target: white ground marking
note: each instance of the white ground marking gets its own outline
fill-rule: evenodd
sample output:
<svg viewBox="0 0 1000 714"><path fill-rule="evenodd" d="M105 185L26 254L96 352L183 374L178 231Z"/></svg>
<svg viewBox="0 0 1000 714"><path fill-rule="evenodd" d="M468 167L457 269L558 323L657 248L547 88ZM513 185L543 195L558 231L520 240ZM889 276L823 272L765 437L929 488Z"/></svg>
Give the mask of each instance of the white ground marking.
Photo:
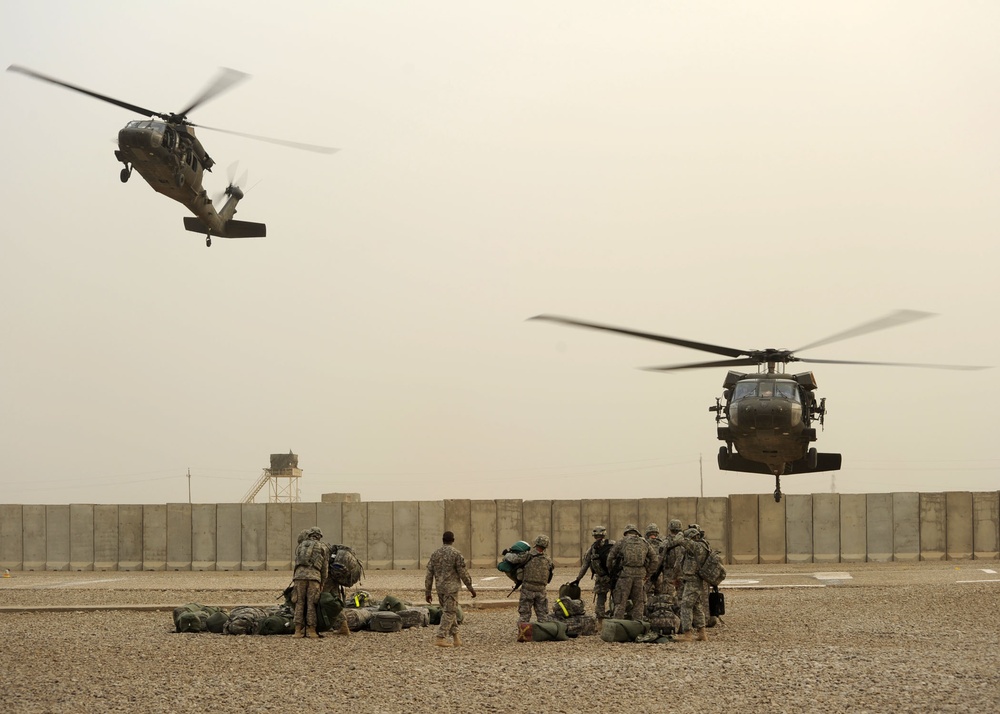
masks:
<svg viewBox="0 0 1000 714"><path fill-rule="evenodd" d="M770 589L797 588L825 588L826 584L795 584L773 585L740 585L730 586L728 580L718 587L721 589Z"/></svg>
<svg viewBox="0 0 1000 714"><path fill-rule="evenodd" d="M744 585L752 585L757 584L761 581L757 580L743 579L729 579L727 578L725 582L727 587L731 586Z"/></svg>
<svg viewBox="0 0 1000 714"><path fill-rule="evenodd" d="M996 570L984 568L983 570L982 568L982 572L990 574L996 574L997 572Z"/></svg>
<svg viewBox="0 0 1000 714"><path fill-rule="evenodd" d="M814 578L821 581L830 580L851 580L852 576L846 572L819 572L812 574Z"/></svg>
<svg viewBox="0 0 1000 714"><path fill-rule="evenodd" d="M1000 579L985 579L981 580L966 580L956 581L956 583L1000 583Z"/></svg>
<svg viewBox="0 0 1000 714"><path fill-rule="evenodd" d="M499 576L492 576L488 577L480 578L480 582L484 582L499 579Z"/></svg>
<svg viewBox="0 0 1000 714"><path fill-rule="evenodd" d="M41 586L44 589L78 586L99 583L113 582L123 580L126 578L111 578L109 579L102 579L82 581L70 581L54 583Z"/></svg>

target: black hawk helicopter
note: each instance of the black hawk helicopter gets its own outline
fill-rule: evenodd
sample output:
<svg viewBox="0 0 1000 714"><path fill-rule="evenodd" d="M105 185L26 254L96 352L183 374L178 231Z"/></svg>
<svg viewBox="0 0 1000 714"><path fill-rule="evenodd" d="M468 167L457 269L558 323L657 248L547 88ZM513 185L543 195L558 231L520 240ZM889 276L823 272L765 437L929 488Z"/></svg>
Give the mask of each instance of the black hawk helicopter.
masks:
<svg viewBox="0 0 1000 714"><path fill-rule="evenodd" d="M218 210L202 186L203 173L216 165L194 133L195 127L226 133L294 148L322 153L334 153L335 148L305 144L193 124L186 118L190 112L249 76L236 70L221 68L217 76L196 99L181 111L168 113L156 112L67 83L17 65L10 65L7 69L96 98L150 118L131 121L119 131L116 158L125 165L119 176L123 183L128 181L133 170L137 171L154 190L186 206L195 216L183 218L186 230L206 234L206 246L211 246L213 236L228 238L265 237L266 224L235 220L236 206L245 195L237 182L232 179L219 200L226 196L226 202Z"/></svg>
<svg viewBox="0 0 1000 714"><path fill-rule="evenodd" d="M917 367L958 370L975 370L988 368L975 366L817 359L807 359L794 356L797 352L932 316L932 313L909 310L899 310L881 318L865 323L794 350L772 348L749 350L720 346L550 315L538 315L531 319L602 330L681 346L725 356L730 359L646 368L652 371L671 371L702 368L756 366L756 374L730 370L723 383L724 393L709 410L716 413L717 437L726 444L719 449L718 464L720 470L774 475L776 480L775 501L781 501L780 479L782 475L841 470L841 453L820 453L809 444L817 439L815 421L824 426L827 410L825 398L817 400L814 394L817 384L812 371L786 375L785 366L790 362Z"/></svg>

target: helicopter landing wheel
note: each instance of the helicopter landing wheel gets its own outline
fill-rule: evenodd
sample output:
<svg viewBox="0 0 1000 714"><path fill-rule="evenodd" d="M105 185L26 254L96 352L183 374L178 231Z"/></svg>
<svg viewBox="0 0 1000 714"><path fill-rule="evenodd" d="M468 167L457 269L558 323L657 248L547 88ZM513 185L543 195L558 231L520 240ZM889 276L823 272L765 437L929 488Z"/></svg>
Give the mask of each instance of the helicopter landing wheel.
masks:
<svg viewBox="0 0 1000 714"><path fill-rule="evenodd" d="M126 183L130 178L131 172L130 168L127 166L121 170L120 175L120 179L122 183Z"/></svg>
<svg viewBox="0 0 1000 714"><path fill-rule="evenodd" d="M211 236L209 235L210 236L206 236L206 247L211 247L212 243Z"/></svg>
<svg viewBox="0 0 1000 714"><path fill-rule="evenodd" d="M782 494L780 488L780 477L776 475L776 487L774 491L774 499L776 503L781 501Z"/></svg>
<svg viewBox="0 0 1000 714"><path fill-rule="evenodd" d="M809 470L815 470L818 465L818 455L817 450L814 446L808 450L806 458Z"/></svg>

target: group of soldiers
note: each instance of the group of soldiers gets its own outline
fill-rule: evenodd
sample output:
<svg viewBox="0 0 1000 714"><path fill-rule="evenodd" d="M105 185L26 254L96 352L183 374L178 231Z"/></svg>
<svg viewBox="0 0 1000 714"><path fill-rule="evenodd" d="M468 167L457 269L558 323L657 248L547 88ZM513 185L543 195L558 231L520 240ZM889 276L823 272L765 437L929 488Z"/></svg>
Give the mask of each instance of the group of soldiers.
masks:
<svg viewBox="0 0 1000 714"><path fill-rule="evenodd" d="M616 542L607 540L606 528L599 526L592 530L594 541L584 556L575 586L590 570L594 579L595 609L599 620L609 616L618 619L640 619L645 615L647 596L663 596L672 599L680 620L679 633L674 639L679 641L706 640L706 615L702 601L707 587L699 575L699 568L711 550L699 525L693 523L684 530L680 520L674 519L669 522L667 538L660 538L659 529L655 523L648 524L644 538L633 523L624 528L622 539ZM608 608L608 594L612 596L612 609Z"/></svg>

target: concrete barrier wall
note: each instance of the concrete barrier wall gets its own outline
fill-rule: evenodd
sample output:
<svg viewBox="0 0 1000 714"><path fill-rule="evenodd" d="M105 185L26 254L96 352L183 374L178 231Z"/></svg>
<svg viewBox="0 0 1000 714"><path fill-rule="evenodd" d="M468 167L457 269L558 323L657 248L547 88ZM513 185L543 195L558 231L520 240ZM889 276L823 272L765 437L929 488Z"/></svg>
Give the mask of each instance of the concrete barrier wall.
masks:
<svg viewBox="0 0 1000 714"><path fill-rule="evenodd" d="M612 539L619 539L627 523L643 531L651 521L665 533L670 519L701 525L713 547L723 552L727 563L833 563L932 560L1000 559L1000 492L886 493L789 495L777 504L770 495L743 494L722 498L535 500L476 500L298 503L294 504L0 505L0 567L15 570L212 570L290 570L297 533L318 524L328 542L351 545L367 569L421 569L440 544L443 530L451 530L470 567L493 569L502 549L521 539L532 543L539 533L551 537L550 553L559 567L578 567L596 526L604 526Z"/></svg>

